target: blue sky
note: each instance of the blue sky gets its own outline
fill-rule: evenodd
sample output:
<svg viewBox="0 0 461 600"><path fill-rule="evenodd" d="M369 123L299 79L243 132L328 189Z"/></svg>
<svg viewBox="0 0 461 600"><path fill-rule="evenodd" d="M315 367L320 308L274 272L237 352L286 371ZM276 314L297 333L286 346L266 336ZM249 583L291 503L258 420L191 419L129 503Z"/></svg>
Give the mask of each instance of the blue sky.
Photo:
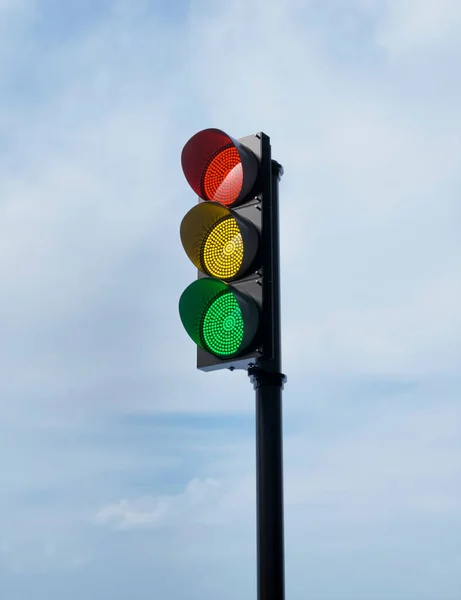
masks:
<svg viewBox="0 0 461 600"><path fill-rule="evenodd" d="M287 597L293 600L459 600L461 587L461 376L461 245L460 241L461 123L459 66L461 58L461 4L456 0L250 0L104 1L0 0L0 330L0 473L0 596L2 600L175 599L255 598L255 523L254 408L252 387L243 372L198 373L194 368L195 351L178 318L177 299L196 274L179 242L179 222L195 199L180 171L180 151L190 135L205 127L219 127L238 137L262 130L271 136L274 157L285 166L281 189L281 238L284 369L290 379L284 391Z"/></svg>

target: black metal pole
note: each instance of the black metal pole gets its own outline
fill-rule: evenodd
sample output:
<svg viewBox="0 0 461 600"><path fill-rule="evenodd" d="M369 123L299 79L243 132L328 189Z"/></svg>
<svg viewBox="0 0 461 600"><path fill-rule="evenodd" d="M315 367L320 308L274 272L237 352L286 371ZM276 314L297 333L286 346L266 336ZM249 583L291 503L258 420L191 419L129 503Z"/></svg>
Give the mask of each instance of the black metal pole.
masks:
<svg viewBox="0 0 461 600"><path fill-rule="evenodd" d="M266 222L270 227L270 250L264 263L264 278L267 283L266 296L264 296L266 324L271 323L273 340L273 356L259 359L255 365L250 365L248 371L256 393L256 447L257 469L257 570L258 600L284 600L284 527L283 504L283 445L282 422L282 389L286 378L281 372L280 282L278 185L284 169L275 161L271 162L271 186L270 201L263 209L266 213Z"/></svg>

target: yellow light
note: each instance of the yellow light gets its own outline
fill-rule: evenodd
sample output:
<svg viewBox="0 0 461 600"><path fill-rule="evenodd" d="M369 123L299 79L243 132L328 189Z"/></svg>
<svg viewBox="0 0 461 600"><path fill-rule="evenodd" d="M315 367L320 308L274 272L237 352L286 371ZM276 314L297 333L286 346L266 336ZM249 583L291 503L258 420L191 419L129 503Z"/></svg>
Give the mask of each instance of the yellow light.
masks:
<svg viewBox="0 0 461 600"><path fill-rule="evenodd" d="M202 249L202 261L205 271L210 275L222 279L228 279L234 277L238 272L241 266L243 259L243 244L241 232L234 217L225 217L212 228L205 238Z"/></svg>

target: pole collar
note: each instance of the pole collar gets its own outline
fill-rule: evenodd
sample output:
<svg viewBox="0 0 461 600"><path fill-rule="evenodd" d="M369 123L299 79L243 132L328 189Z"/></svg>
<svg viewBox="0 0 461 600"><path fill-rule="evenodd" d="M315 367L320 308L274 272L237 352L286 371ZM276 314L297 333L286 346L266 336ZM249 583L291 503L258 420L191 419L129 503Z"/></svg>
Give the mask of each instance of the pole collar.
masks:
<svg viewBox="0 0 461 600"><path fill-rule="evenodd" d="M263 386L278 386L283 390L285 384L287 380L287 376L282 373L275 373L266 371L256 366L250 365L248 368L248 373L250 380L253 385L255 390Z"/></svg>
<svg viewBox="0 0 461 600"><path fill-rule="evenodd" d="M284 169L282 165L275 160L273 158L271 162L272 166L272 172L277 176L278 180L279 181L280 181L284 173Z"/></svg>

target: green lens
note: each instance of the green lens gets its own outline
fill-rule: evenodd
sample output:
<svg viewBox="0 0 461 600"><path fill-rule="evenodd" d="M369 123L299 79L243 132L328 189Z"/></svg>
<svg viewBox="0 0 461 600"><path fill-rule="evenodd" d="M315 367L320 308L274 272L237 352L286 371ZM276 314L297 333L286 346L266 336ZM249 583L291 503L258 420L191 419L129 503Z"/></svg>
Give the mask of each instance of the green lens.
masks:
<svg viewBox="0 0 461 600"><path fill-rule="evenodd" d="M244 332L244 323L240 307L233 293L226 290L212 300L204 312L201 327L201 331L203 342L209 352L221 356L230 356L239 350L242 343Z"/></svg>

